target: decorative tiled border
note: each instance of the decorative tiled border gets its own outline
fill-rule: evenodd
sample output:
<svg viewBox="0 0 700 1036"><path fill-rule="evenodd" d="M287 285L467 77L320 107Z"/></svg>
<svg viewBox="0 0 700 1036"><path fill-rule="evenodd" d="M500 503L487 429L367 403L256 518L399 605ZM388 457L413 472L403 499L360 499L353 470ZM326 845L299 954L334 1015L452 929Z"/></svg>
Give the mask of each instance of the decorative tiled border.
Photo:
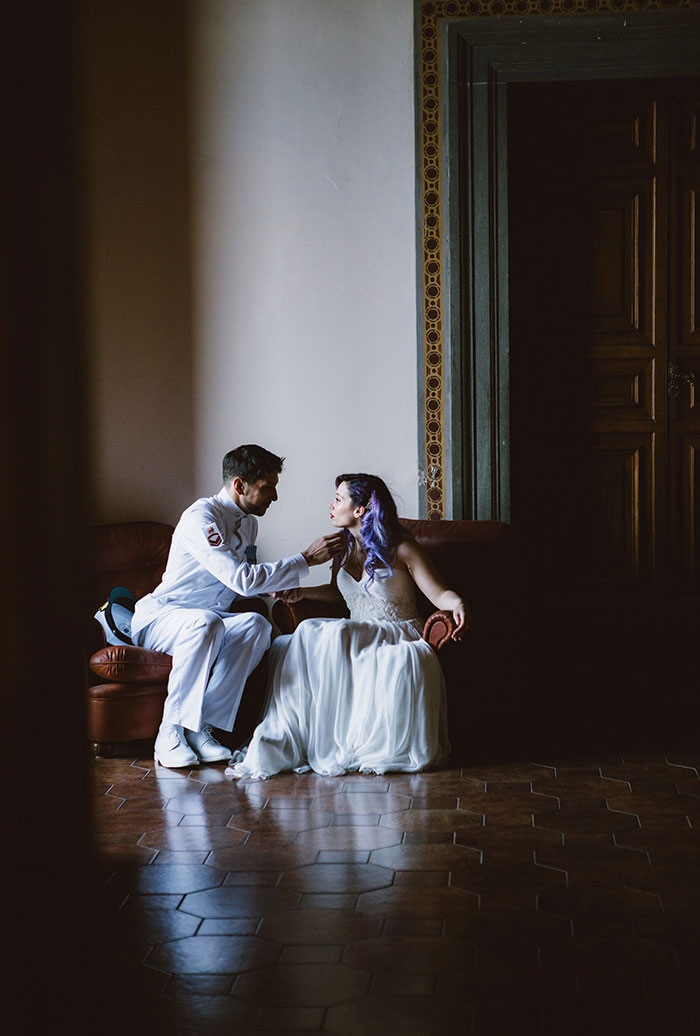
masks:
<svg viewBox="0 0 700 1036"><path fill-rule="evenodd" d="M422 305L424 393L424 473L420 481L424 487L426 517L434 520L444 518L446 509L444 461L445 409L444 388L443 233L441 127L441 90L440 25L443 19L513 16L590 14L699 9L700 0L420 0L419 76L421 133L420 145L420 164L422 235Z"/></svg>

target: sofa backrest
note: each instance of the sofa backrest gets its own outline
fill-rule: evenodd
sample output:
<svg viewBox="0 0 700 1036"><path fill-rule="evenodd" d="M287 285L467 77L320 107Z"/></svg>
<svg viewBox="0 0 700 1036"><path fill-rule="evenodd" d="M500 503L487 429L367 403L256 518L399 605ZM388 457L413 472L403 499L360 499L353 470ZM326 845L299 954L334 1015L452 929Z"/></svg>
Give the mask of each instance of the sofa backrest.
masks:
<svg viewBox="0 0 700 1036"><path fill-rule="evenodd" d="M88 606L95 610L106 600L110 590L117 585L125 586L133 592L137 599L152 591L160 581L166 565L174 528L170 525L152 521L141 521L92 526L86 532L86 553L88 584Z"/></svg>
<svg viewBox="0 0 700 1036"><path fill-rule="evenodd" d="M520 569L516 539L510 524L494 521L444 520L418 520L400 518L402 522L429 555L448 586L460 593L469 606L472 613L475 628L499 624L516 604L516 595L520 587ZM428 612L435 609L423 599L422 604Z"/></svg>

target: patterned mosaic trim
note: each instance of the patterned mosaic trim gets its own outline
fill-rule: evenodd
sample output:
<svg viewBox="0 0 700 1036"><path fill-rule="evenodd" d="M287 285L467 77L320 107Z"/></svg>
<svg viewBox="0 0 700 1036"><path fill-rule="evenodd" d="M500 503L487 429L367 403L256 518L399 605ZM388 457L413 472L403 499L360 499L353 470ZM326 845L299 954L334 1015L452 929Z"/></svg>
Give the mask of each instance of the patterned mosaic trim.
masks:
<svg viewBox="0 0 700 1036"><path fill-rule="evenodd" d="M424 395L424 468L420 480L425 492L426 516L434 521L445 517L444 440L444 393L443 242L440 98L440 24L443 19L509 16L529 16L541 14L590 14L700 9L700 0L422 0L420 7L420 54L421 166L423 243L422 270Z"/></svg>

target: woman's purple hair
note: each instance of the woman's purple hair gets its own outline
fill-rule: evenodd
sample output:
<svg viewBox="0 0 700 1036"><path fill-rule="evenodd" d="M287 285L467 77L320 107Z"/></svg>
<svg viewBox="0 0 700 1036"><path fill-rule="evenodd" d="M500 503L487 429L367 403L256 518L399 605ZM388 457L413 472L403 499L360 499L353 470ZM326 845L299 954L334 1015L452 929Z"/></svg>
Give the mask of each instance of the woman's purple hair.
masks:
<svg viewBox="0 0 700 1036"><path fill-rule="evenodd" d="M335 480L336 489L343 482L347 486L350 499L355 507L365 507L365 512L361 519L361 536L366 555L364 568L368 575L367 588L371 585L378 570L382 570L382 578L391 575L396 546L409 532L399 522L396 505L388 488L380 477L364 473L339 474ZM346 529L347 549L342 561L346 560L352 547L352 536Z"/></svg>

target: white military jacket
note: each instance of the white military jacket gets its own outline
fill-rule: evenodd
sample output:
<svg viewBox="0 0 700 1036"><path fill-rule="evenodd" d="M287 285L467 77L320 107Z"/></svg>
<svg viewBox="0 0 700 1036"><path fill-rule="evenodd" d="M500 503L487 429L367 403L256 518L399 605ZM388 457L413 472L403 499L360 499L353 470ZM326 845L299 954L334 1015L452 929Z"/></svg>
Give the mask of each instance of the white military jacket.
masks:
<svg viewBox="0 0 700 1036"><path fill-rule="evenodd" d="M155 590L137 602L132 624L132 633L138 632L155 619L164 606L197 608L226 612L235 598L296 587L308 572L308 564L301 553L273 563L257 564L249 560L257 535L257 518L242 511L232 499L225 487L216 496L199 499L184 512L175 529L166 568L161 582Z"/></svg>

